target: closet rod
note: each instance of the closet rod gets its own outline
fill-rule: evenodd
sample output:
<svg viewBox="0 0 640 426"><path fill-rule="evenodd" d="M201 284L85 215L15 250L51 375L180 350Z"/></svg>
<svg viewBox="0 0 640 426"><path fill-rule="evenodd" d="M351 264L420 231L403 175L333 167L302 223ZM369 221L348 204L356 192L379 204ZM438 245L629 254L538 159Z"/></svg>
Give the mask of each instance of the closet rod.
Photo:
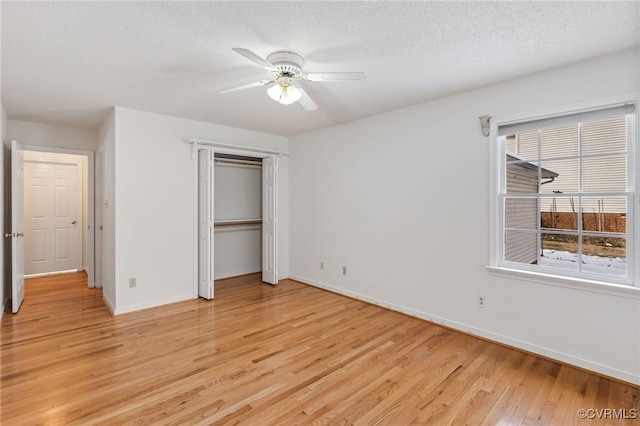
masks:
<svg viewBox="0 0 640 426"><path fill-rule="evenodd" d="M216 158L214 159L215 163L223 163L228 164L243 165L257 167L262 167L262 163L260 162L255 162L244 160L224 159L220 159Z"/></svg>

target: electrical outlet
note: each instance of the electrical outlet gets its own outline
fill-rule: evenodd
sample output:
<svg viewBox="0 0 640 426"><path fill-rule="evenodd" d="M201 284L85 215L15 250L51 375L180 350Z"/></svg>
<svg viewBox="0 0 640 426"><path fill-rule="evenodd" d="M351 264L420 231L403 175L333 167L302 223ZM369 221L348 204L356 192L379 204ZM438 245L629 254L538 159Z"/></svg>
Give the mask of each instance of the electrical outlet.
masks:
<svg viewBox="0 0 640 426"><path fill-rule="evenodd" d="M486 299L484 295L478 295L478 306L482 308L484 308L486 305Z"/></svg>
<svg viewBox="0 0 640 426"><path fill-rule="evenodd" d="M320 262L320 269L323 270L324 270L325 264L324 266L324 262Z"/></svg>
<svg viewBox="0 0 640 426"><path fill-rule="evenodd" d="M342 274L346 276L347 274L347 268L348 267L344 266L342 268Z"/></svg>
<svg viewBox="0 0 640 426"><path fill-rule="evenodd" d="M131 288L135 288L137 285L137 281L135 277L133 278L129 278L129 287Z"/></svg>

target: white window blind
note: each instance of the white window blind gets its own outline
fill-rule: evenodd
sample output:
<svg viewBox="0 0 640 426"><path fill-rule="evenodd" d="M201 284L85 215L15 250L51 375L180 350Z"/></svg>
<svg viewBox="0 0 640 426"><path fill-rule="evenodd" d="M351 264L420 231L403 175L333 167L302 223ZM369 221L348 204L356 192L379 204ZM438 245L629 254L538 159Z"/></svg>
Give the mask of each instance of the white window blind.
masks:
<svg viewBox="0 0 640 426"><path fill-rule="evenodd" d="M593 121L611 117L635 113L635 103L626 103L624 104L613 105L601 108L575 112L569 114L537 118L529 120L503 124L498 127L498 136L505 136L529 131L562 126L567 124L581 122Z"/></svg>

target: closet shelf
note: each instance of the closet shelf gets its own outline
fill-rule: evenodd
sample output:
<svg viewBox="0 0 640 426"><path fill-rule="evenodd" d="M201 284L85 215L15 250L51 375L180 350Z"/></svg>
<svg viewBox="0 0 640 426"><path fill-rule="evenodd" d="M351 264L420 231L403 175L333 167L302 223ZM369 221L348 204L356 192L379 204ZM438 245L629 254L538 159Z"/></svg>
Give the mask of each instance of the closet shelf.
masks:
<svg viewBox="0 0 640 426"><path fill-rule="evenodd" d="M262 224L262 219L243 219L241 220L228 220L214 221L214 227L222 227L235 226L254 225L258 225Z"/></svg>

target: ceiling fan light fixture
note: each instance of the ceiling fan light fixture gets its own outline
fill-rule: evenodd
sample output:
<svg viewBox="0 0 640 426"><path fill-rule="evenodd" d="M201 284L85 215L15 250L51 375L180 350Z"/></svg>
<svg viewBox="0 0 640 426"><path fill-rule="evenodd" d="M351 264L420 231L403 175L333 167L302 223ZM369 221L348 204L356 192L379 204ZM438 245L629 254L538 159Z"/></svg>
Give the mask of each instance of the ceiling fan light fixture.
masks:
<svg viewBox="0 0 640 426"><path fill-rule="evenodd" d="M274 84L274 85L267 89L267 93L271 99L272 99L277 102L279 101L282 94L283 90L282 86L279 84Z"/></svg>
<svg viewBox="0 0 640 426"><path fill-rule="evenodd" d="M281 104L288 105L297 102L302 96L302 92L299 86L289 86L283 90L283 93L279 101Z"/></svg>
<svg viewBox="0 0 640 426"><path fill-rule="evenodd" d="M298 54L288 51L278 51L267 56L266 60L248 49L236 47L233 51L271 72L273 76L271 80L264 80L221 91L220 93L224 93L261 86L268 86L267 93L271 99L282 104L287 105L299 102L303 109L307 111L315 111L318 107L305 91L296 83L301 80L308 82L321 81L336 81L359 80L364 79L364 72L343 72L311 73L303 71L304 59Z"/></svg>
<svg viewBox="0 0 640 426"><path fill-rule="evenodd" d="M279 104L288 105L297 102L302 96L302 89L298 86L293 86L286 84L275 84L267 90L268 95L275 101L281 103Z"/></svg>

